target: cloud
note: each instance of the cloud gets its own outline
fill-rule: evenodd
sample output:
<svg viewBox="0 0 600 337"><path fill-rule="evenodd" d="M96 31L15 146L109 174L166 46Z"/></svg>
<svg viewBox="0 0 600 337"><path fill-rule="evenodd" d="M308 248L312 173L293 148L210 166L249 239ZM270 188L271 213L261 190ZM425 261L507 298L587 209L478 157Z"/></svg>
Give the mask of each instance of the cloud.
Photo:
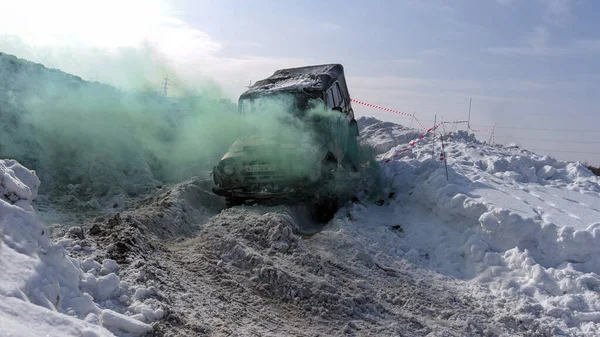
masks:
<svg viewBox="0 0 600 337"><path fill-rule="evenodd" d="M540 91L545 91L572 89L576 87L575 83L555 81L551 83L526 79L496 80L477 80L454 78L432 78L410 77L386 76L379 77L371 76L364 77L353 77L356 87L364 89L371 88L382 91L409 90L436 95L445 92L463 93L470 95L479 94L483 96L502 98L508 98L508 96L514 96L534 94ZM500 92L507 93L504 96L496 94Z"/></svg>
<svg viewBox="0 0 600 337"><path fill-rule="evenodd" d="M483 50L489 53L510 56L558 56L567 54L569 50L565 48L549 46L550 35L547 29L542 26L534 27L533 32L526 34L523 38L524 43L520 46L512 47L494 47L486 48Z"/></svg>
<svg viewBox="0 0 600 337"><path fill-rule="evenodd" d="M420 55L429 56L438 56L447 54L448 50L447 49L439 48L433 48L429 49L426 49L419 52Z"/></svg>
<svg viewBox="0 0 600 337"><path fill-rule="evenodd" d="M517 4L523 4L530 5L532 4L541 6L542 18L545 23L556 25L562 25L571 15L572 8L575 4L575 0L538 0L534 1L526 0L496 0L497 3L503 6L510 7Z"/></svg>
<svg viewBox="0 0 600 337"><path fill-rule="evenodd" d="M497 2L498 3L503 6L508 6L513 4L516 0L496 0Z"/></svg>
<svg viewBox="0 0 600 337"><path fill-rule="evenodd" d="M454 7L447 5L445 5L426 0L413 0L407 2L406 5L416 9L424 10L429 11L437 11L437 12L454 14L458 11Z"/></svg>
<svg viewBox="0 0 600 337"><path fill-rule="evenodd" d="M587 51L592 52L600 52L600 39L580 39L574 41L574 47L575 47L579 50Z"/></svg>
<svg viewBox="0 0 600 337"><path fill-rule="evenodd" d="M401 65L415 65L422 64L423 62L422 60L418 59L395 59L391 61L392 64Z"/></svg>
<svg viewBox="0 0 600 337"><path fill-rule="evenodd" d="M515 47L492 47L484 48L483 51L494 54L506 56L550 56L554 57L571 56L579 56L600 53L600 39L579 39L573 40L561 46L548 46L548 36L544 33L538 36L534 35L528 35L525 39L529 43L524 45Z"/></svg>
<svg viewBox="0 0 600 337"><path fill-rule="evenodd" d="M542 3L545 8L544 17L545 21L551 24L558 25L562 25L568 18L571 14L571 10L574 3L573 0L538 0L538 2Z"/></svg>
<svg viewBox="0 0 600 337"><path fill-rule="evenodd" d="M490 53L499 55L510 56L552 56L563 55L567 53L566 49L558 48L551 48L547 47L543 48L534 48L530 46L524 46L522 47L493 47L485 48L484 51Z"/></svg>

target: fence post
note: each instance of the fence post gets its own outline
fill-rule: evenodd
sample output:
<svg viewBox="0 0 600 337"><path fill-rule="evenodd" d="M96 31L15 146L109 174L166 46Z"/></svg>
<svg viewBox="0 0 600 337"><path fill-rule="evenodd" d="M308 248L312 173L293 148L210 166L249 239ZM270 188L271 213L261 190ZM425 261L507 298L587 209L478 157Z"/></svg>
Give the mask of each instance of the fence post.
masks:
<svg viewBox="0 0 600 337"><path fill-rule="evenodd" d="M413 112L413 114L411 118L411 122L410 123L409 128L412 128L412 124L415 118L415 116L416 112Z"/></svg>
<svg viewBox="0 0 600 337"><path fill-rule="evenodd" d="M437 121L436 122L437 116L438 115L434 115L433 135L432 144L432 159L434 159L435 155L435 128Z"/></svg>
<svg viewBox="0 0 600 337"><path fill-rule="evenodd" d="M470 130L470 122L471 112L472 98L470 98L469 105L468 119L467 126L467 131Z"/></svg>
<svg viewBox="0 0 600 337"><path fill-rule="evenodd" d="M443 139L443 133L441 136L442 151L445 167L446 174L447 178L447 181L449 181L449 176L448 171L446 158Z"/></svg>

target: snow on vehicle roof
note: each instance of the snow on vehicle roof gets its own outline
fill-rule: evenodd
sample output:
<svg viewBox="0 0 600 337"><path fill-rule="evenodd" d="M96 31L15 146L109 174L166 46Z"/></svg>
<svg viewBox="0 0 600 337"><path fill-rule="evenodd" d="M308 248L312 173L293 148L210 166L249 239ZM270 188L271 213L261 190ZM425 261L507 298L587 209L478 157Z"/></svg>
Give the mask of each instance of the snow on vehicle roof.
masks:
<svg viewBox="0 0 600 337"><path fill-rule="evenodd" d="M324 65L319 65L284 69L278 70L268 78L258 81L245 92L242 97L258 93L262 93L268 91L283 91L311 89L316 90L324 90L328 88L331 83L339 77L343 76L343 66L339 64L326 64Z"/></svg>

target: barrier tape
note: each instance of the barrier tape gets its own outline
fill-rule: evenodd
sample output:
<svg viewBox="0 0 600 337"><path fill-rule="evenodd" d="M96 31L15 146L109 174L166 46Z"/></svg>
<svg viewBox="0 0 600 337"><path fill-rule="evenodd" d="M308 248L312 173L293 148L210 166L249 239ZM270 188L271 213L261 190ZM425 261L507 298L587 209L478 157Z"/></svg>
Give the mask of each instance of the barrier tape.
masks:
<svg viewBox="0 0 600 337"><path fill-rule="evenodd" d="M409 150L416 145L418 141L422 139L429 133L435 130L440 126L444 124L464 124L470 122L467 120L459 120L451 122L441 122L433 127L428 129L418 120L414 114L411 114L397 110L388 108L358 100L354 99L349 99L354 103L381 110L407 116L414 118L421 127L425 132L415 139L409 142L409 146L398 152L391 157L385 160L386 163L390 162L392 159L397 157ZM469 130L476 132L484 132L493 131L492 127L488 129L474 130L469 127ZM440 155L440 161L444 161L444 154L443 151Z"/></svg>
<svg viewBox="0 0 600 337"><path fill-rule="evenodd" d="M422 134L417 138L411 141L407 147L400 151L395 154L392 157L385 160L386 163L390 162L392 159L397 157L409 150L416 145L418 141L424 138L428 133L432 132L436 129L441 125L445 123L446 122L441 122L433 127L426 130L426 132Z"/></svg>
<svg viewBox="0 0 600 337"><path fill-rule="evenodd" d="M393 109L387 108L372 104L361 101L355 99L351 99L351 103L352 102L363 105L369 107L378 109L398 114L403 115L410 117L414 117L414 115L408 113Z"/></svg>
<svg viewBox="0 0 600 337"><path fill-rule="evenodd" d="M359 104L384 111L390 112L403 115L410 117L413 117L421 127L424 130L428 130L418 119L414 114L412 114L393 109L384 107L377 105L354 99L351 99L350 98L351 102ZM444 122L444 124L461 124L468 123L468 121L466 120L457 120L459 121L448 122Z"/></svg>
<svg viewBox="0 0 600 337"><path fill-rule="evenodd" d="M424 130L428 129L417 119L417 118L413 113L413 117L421 127Z"/></svg>

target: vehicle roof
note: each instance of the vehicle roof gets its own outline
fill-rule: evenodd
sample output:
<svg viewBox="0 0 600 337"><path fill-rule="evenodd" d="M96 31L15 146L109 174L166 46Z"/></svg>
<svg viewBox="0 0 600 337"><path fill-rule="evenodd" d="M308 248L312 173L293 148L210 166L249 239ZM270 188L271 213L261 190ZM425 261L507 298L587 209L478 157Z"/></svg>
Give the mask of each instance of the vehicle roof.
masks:
<svg viewBox="0 0 600 337"><path fill-rule="evenodd" d="M324 64L322 65L317 65L277 70L274 74L267 78L256 82L244 93L239 97L250 96L259 93L265 93L271 91L289 91L308 90L319 91L326 90L337 78L345 76L342 64Z"/></svg>

